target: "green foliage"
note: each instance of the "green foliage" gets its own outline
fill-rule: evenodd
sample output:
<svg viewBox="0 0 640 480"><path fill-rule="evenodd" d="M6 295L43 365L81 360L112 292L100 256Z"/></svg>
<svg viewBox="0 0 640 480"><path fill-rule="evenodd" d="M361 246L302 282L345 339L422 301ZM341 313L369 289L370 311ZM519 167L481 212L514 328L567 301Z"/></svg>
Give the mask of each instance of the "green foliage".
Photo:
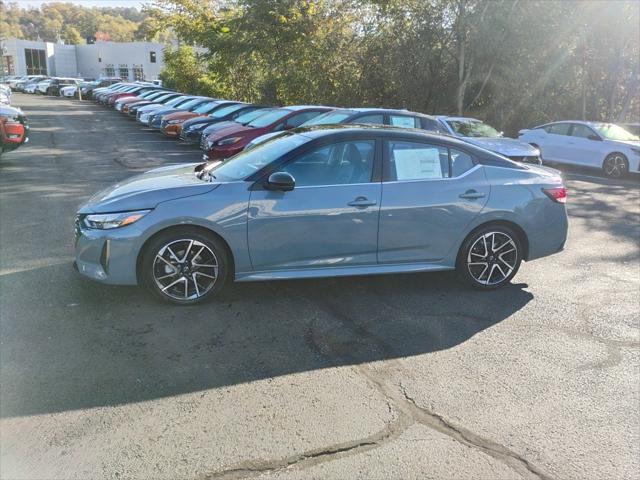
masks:
<svg viewBox="0 0 640 480"><path fill-rule="evenodd" d="M43 4L39 9L31 8L20 8L18 3L6 3L0 0L0 36L7 38L20 38L55 42L61 40L71 44L82 43L85 38L101 32L113 41L156 40L168 41L173 38L171 33L167 28L160 34L155 20L148 13L134 8L86 7L70 3L55 3Z"/></svg>
<svg viewBox="0 0 640 480"><path fill-rule="evenodd" d="M170 27L185 44L203 46L207 53L196 56L197 76L191 70L167 69L164 77L175 85L187 76L196 79L199 91L242 100L280 104L313 103L332 105L402 107L427 113L478 115L511 135L521 128L556 119L581 118L600 120L636 119L640 116L639 71L640 47L640 4L633 0L586 1L564 0L233 0L212 2L197 0L157 0L152 16L161 24Z"/></svg>

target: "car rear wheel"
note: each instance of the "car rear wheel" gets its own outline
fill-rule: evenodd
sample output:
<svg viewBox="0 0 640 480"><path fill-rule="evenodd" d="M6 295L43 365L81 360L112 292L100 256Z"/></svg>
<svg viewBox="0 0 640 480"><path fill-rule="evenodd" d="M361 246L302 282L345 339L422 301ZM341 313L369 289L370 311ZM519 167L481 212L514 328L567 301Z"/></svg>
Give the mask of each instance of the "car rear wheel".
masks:
<svg viewBox="0 0 640 480"><path fill-rule="evenodd" d="M521 242L517 234L510 228L500 225L489 225L473 232L465 241L462 246L458 257L457 268L459 275L470 285L479 289L496 289L506 284L516 275L522 260L522 251Z"/></svg>
<svg viewBox="0 0 640 480"><path fill-rule="evenodd" d="M155 238L148 246L143 254L142 269L142 280L144 285L154 296L168 302L180 305L191 305L211 299L224 285L229 273L229 262L225 247L217 238L194 229L171 230Z"/></svg>
<svg viewBox="0 0 640 480"><path fill-rule="evenodd" d="M603 163L603 170L606 176L613 178L619 178L624 176L628 173L629 166L627 158L621 153L610 153L605 159Z"/></svg>

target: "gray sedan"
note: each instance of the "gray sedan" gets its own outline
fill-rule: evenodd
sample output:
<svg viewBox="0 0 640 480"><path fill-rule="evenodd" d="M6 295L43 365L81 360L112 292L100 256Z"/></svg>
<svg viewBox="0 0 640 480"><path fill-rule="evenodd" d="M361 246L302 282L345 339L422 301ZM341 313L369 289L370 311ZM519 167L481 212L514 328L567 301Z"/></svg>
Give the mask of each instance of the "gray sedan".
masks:
<svg viewBox="0 0 640 480"><path fill-rule="evenodd" d="M512 162L496 154L454 138L389 127L332 126L299 129L238 154L226 162L180 165L156 169L115 185L91 198L76 217L76 267L82 275L109 284L142 284L157 297L177 304L192 304L212 297L229 281L249 281L428 271L457 270L465 281L481 289L493 289L510 282L524 260L531 260L562 251L567 235L566 192L559 173L549 168Z"/></svg>

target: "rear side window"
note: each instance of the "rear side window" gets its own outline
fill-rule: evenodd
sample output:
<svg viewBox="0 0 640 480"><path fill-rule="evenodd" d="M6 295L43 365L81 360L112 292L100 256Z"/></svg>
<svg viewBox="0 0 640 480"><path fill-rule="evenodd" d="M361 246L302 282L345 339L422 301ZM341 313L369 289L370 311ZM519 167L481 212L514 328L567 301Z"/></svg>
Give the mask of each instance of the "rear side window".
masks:
<svg viewBox="0 0 640 480"><path fill-rule="evenodd" d="M390 115L390 125L395 126L409 128L419 128L419 120L416 118L411 116L397 115Z"/></svg>
<svg viewBox="0 0 640 480"><path fill-rule="evenodd" d="M568 123L558 123L560 124L555 124L551 125L546 129L548 133L552 134L561 135L569 135L569 130L571 125Z"/></svg>
<svg viewBox="0 0 640 480"><path fill-rule="evenodd" d="M391 141L387 143L388 173L386 177L391 181L432 180L458 177L472 168L475 164L473 158L466 152L456 149L450 149L443 146L407 141Z"/></svg>
<svg viewBox="0 0 640 480"><path fill-rule="evenodd" d="M390 141L388 144L388 152L390 180L404 181L411 180L443 179L449 177L449 154L447 148L434 145L403 141Z"/></svg>

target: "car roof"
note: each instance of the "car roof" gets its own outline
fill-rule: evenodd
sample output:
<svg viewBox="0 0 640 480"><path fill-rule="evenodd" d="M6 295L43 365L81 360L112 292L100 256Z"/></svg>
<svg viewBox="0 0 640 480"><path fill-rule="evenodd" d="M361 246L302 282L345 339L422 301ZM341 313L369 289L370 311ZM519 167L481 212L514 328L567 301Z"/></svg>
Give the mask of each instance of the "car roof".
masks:
<svg viewBox="0 0 640 480"><path fill-rule="evenodd" d="M354 108L339 108L334 111L339 112L367 113L375 114L376 113L382 113L406 115L406 114L423 117L430 118L436 118L434 117L420 112L416 112L405 109L375 108L377 107L356 107Z"/></svg>
<svg viewBox="0 0 640 480"><path fill-rule="evenodd" d="M292 111L296 111L310 109L325 109L328 111L337 109L335 108L337 107L332 107L317 105L295 105L291 106L277 107L278 108L287 109Z"/></svg>
<svg viewBox="0 0 640 480"><path fill-rule="evenodd" d="M470 143L449 135L444 135L419 129L390 126L374 125L340 124L338 125L316 125L305 127L299 127L290 131L312 138L319 138L337 133L352 134L373 134L377 136L392 135L392 136L413 137L417 140L427 140L441 143L443 139L451 145L465 148L474 147Z"/></svg>
<svg viewBox="0 0 640 480"><path fill-rule="evenodd" d="M440 115L436 115L436 118L443 120L460 121L465 122L481 122L481 120L472 117L452 116Z"/></svg>

